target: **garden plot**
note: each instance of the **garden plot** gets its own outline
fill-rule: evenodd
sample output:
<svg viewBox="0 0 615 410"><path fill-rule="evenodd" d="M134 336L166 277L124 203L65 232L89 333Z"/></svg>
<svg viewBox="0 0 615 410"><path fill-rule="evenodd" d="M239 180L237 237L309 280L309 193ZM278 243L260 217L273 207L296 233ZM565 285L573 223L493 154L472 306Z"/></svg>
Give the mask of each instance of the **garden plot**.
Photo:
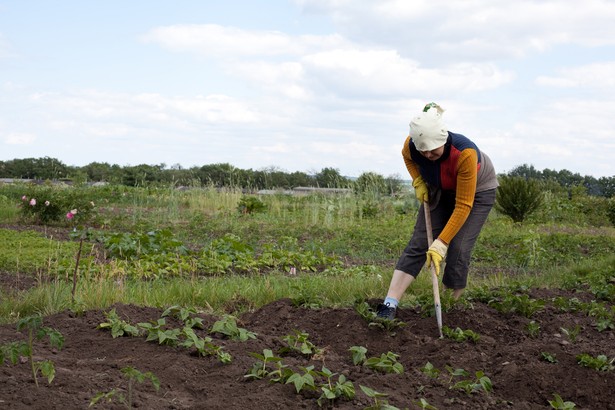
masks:
<svg viewBox="0 0 615 410"><path fill-rule="evenodd" d="M65 337L62 349L53 348L46 337L34 343L35 361L52 360L56 374L51 383L39 373L37 389L29 363L21 358L13 365L7 358L0 368L0 407L10 409L87 408L95 398L94 408L125 408L125 402L145 409L246 409L307 409L422 408L523 409L570 408L571 402L584 409L615 409L612 394L615 389L615 336L610 323L601 323L589 294L555 290L529 290L511 299L496 293L470 298L469 302L446 308L443 317L448 334L440 340L435 318L418 308L403 308L398 311L399 322L388 326L371 326L360 303L355 308L333 309L307 309L285 298L235 318L201 314L177 308L168 310L119 304L103 311L65 312L43 318L42 326L57 330ZM0 344L26 340L26 334L14 325L0 326ZM188 323L192 333L181 330ZM140 331L131 336L132 327Z"/></svg>

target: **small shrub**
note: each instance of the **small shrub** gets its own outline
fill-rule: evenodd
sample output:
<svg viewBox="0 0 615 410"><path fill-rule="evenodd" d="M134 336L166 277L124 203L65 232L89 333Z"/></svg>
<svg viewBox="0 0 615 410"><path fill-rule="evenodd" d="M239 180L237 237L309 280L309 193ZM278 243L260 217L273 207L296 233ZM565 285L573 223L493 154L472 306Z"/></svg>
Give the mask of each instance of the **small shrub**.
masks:
<svg viewBox="0 0 615 410"><path fill-rule="evenodd" d="M496 193L496 210L509 217L515 222L523 222L528 216L539 208L543 200L543 193L537 181L521 177L501 176L499 179L499 186Z"/></svg>

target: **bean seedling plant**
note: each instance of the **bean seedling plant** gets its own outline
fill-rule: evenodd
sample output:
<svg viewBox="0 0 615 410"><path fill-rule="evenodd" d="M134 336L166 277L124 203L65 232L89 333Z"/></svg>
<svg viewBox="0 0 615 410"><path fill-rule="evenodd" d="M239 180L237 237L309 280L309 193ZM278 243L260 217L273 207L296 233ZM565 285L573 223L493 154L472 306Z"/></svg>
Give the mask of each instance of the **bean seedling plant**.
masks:
<svg viewBox="0 0 615 410"><path fill-rule="evenodd" d="M107 392L101 392L95 395L90 402L89 407L95 406L99 401L104 400L111 403L115 398L129 409L133 408L134 383L142 383L149 380L156 391L159 391L160 387L160 382L156 375L151 372L142 372L132 367L123 367L121 372L128 382L127 391L127 396L124 396L119 389L113 389Z"/></svg>

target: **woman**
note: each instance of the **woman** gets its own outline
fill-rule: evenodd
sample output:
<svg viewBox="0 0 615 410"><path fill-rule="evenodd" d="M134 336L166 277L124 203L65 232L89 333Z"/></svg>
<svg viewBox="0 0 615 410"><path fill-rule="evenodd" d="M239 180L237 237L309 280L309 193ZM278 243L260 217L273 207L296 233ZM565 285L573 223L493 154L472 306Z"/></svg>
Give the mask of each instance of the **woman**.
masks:
<svg viewBox="0 0 615 410"><path fill-rule="evenodd" d="M426 262L429 266L433 261L437 275L440 275L440 264L446 260L442 281L445 287L452 290L454 299L460 298L466 285L472 249L494 203L498 184L496 174L490 159L470 140L463 135L449 132L442 119L443 109L434 102L426 105L422 113L410 122L410 132L403 146L402 155L411 177L416 196L421 204L413 234L396 265L386 298L377 308L377 317L393 320L400 298L417 276ZM430 206L433 235L436 239L429 248L423 206Z"/></svg>

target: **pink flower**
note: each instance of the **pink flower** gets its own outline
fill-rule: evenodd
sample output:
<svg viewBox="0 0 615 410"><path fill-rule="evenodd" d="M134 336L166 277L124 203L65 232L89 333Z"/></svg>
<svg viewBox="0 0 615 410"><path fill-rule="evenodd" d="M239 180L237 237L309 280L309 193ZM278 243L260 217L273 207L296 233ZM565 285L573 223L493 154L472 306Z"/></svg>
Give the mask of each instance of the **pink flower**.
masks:
<svg viewBox="0 0 615 410"><path fill-rule="evenodd" d="M36 199L32 198L29 203L31 207L32 206L35 206L36 204Z"/></svg>
<svg viewBox="0 0 615 410"><path fill-rule="evenodd" d="M72 212L68 212L66 215L66 218L69 220L73 219L74 215Z"/></svg>
<svg viewBox="0 0 615 410"><path fill-rule="evenodd" d="M50 204L50 202L49 201L45 201L45 206L49 206Z"/></svg>
<svg viewBox="0 0 615 410"><path fill-rule="evenodd" d="M78 213L77 209L73 209L69 212L72 213L74 215L76 215Z"/></svg>
<svg viewBox="0 0 615 410"><path fill-rule="evenodd" d="M23 195L21 199L23 200L21 201L27 201L27 196L25 195L24 196Z"/></svg>

